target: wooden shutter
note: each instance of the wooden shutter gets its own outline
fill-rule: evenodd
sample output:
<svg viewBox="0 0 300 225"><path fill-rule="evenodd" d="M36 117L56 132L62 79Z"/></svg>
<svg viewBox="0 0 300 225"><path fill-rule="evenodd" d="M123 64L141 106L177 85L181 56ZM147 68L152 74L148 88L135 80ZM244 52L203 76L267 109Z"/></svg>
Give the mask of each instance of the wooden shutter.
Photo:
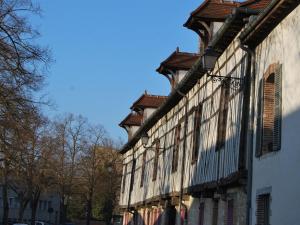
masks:
<svg viewBox="0 0 300 225"><path fill-rule="evenodd" d="M195 111L194 124L194 128L193 143L192 160L192 161L196 161L198 158L200 142L200 131L201 127L202 111L202 104L199 104L196 109Z"/></svg>
<svg viewBox="0 0 300 225"><path fill-rule="evenodd" d="M259 195L257 198L257 202L256 219L256 225L269 225L269 219L270 213L269 215L270 207L270 196L269 194L265 194L263 195Z"/></svg>
<svg viewBox="0 0 300 225"><path fill-rule="evenodd" d="M234 211L234 202L233 200L229 200L227 204L227 225L233 225Z"/></svg>
<svg viewBox="0 0 300 225"><path fill-rule="evenodd" d="M154 161L153 172L153 176L152 180L155 181L157 177L158 162L159 158L160 143L159 139L157 139L155 145L155 154Z"/></svg>
<svg viewBox="0 0 300 225"><path fill-rule="evenodd" d="M133 159L132 164L131 178L130 191L134 190L133 189L134 183L135 173L136 163L136 159Z"/></svg>
<svg viewBox="0 0 300 225"><path fill-rule="evenodd" d="M125 164L124 167L124 171L122 185L122 193L126 192L125 191L126 182L127 170L127 164Z"/></svg>
<svg viewBox="0 0 300 225"><path fill-rule="evenodd" d="M161 225L162 217L162 211L159 207L157 214L157 218L156 225Z"/></svg>
<svg viewBox="0 0 300 225"><path fill-rule="evenodd" d="M178 163L179 152L180 138L181 125L180 124L175 128L174 143L173 150L172 167L172 172L173 172L177 171Z"/></svg>
<svg viewBox="0 0 300 225"><path fill-rule="evenodd" d="M148 152L144 151L143 156L142 167L141 176L140 187L142 187L144 182L145 173L146 159L146 153Z"/></svg>
<svg viewBox="0 0 300 225"><path fill-rule="evenodd" d="M262 141L263 131L262 127L263 123L263 100L264 92L263 88L264 84L264 79L261 79L259 83L258 95L257 100L257 112L256 131L256 149L255 153L256 157L260 157L262 154Z"/></svg>
<svg viewBox="0 0 300 225"><path fill-rule="evenodd" d="M204 225L204 211L205 207L204 203L200 203L199 210L199 223L198 224L200 225Z"/></svg>
<svg viewBox="0 0 300 225"><path fill-rule="evenodd" d="M226 142L227 121L229 106L230 88L225 84L222 84L221 88L220 99L219 114L218 121L217 138L216 149L217 151L224 147Z"/></svg>
<svg viewBox="0 0 300 225"><path fill-rule="evenodd" d="M220 202L216 199L214 199L213 202L213 206L212 221L212 225L218 225L218 202Z"/></svg>
<svg viewBox="0 0 300 225"><path fill-rule="evenodd" d="M275 71L275 112L274 131L274 142L273 151L279 151L281 148L281 133L282 113L282 65L278 65Z"/></svg>

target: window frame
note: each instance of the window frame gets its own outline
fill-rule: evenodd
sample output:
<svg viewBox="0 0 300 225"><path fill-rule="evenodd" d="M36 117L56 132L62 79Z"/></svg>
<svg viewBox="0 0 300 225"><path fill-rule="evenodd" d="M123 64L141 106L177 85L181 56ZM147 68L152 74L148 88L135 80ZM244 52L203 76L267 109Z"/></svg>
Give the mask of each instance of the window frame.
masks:
<svg viewBox="0 0 300 225"><path fill-rule="evenodd" d="M174 140L173 150L172 163L172 171L173 173L177 171L178 167L179 153L181 138L180 140L181 130L181 124L179 124L175 127Z"/></svg>

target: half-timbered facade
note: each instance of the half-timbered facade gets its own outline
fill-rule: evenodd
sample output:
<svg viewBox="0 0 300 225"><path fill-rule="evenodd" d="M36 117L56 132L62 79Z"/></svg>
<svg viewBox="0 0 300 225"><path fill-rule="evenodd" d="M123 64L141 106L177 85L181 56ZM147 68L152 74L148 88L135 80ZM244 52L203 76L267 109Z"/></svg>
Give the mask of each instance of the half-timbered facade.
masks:
<svg viewBox="0 0 300 225"><path fill-rule="evenodd" d="M183 224L218 225L268 224L265 214L271 207L270 183L275 182L276 174L271 174L274 169L267 166L270 161L275 167L282 162L287 162L287 155L278 153L284 144L290 149L287 136L284 143L281 139L282 124L280 119L283 114L281 106L281 89L296 85L297 77L293 74L295 83L282 83L282 72L291 73L295 70L286 65L296 61L299 56L300 49L294 48L291 53L293 57L283 56L286 51L280 48L292 40L294 44L298 36L299 26L298 2L289 0L250 0L243 2L226 2L215 0L207 0L192 13L185 26L197 33L201 38L200 54L179 52L179 48L162 62L157 71L168 78L172 87L171 92L149 116L143 114L142 122L131 136L121 151L123 155L123 172L120 205L124 210L124 225L131 223L142 225L164 224L168 225ZM259 168L263 168L268 179L255 179L261 172ZM296 99L291 99L288 107L299 105ZM279 29L283 30L287 37L282 39ZM277 192L283 184L274 185ZM209 67L209 60L213 60L213 66ZM294 222L294 219L286 219L285 222ZM268 43L274 40L274 46ZM296 128L290 127L291 132ZM275 16L280 17L274 21ZM282 23L279 28L275 26ZM298 205L294 199L294 205Z"/></svg>

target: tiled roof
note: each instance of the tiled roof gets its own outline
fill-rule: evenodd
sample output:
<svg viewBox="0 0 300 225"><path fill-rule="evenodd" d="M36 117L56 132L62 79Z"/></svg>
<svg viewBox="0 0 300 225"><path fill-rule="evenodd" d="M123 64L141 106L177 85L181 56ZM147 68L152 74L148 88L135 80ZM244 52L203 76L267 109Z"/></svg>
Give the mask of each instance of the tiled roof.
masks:
<svg viewBox="0 0 300 225"><path fill-rule="evenodd" d="M270 3L273 0L248 0L246 1L242 3L241 2L241 7L245 7L253 9L262 10L266 8Z"/></svg>
<svg viewBox="0 0 300 225"><path fill-rule="evenodd" d="M272 0L269 4L259 16L249 24L246 27L239 37L242 43L246 44L251 47L254 48L264 40L280 22L300 4L299 0Z"/></svg>
<svg viewBox="0 0 300 225"><path fill-rule="evenodd" d="M222 22L226 20L227 16L231 14L232 10L240 5L240 3L238 2L221 2L217 0L205 0L197 9L193 11L184 26L190 29L195 30L199 29L199 25L198 20L205 21L217 21Z"/></svg>
<svg viewBox="0 0 300 225"><path fill-rule="evenodd" d="M200 54L183 52L180 52L178 48L177 49L177 50L172 53L168 58L161 63L159 67L156 71L160 73L165 75L170 74L169 70L174 71L174 72L178 70L189 70L194 64L200 56Z"/></svg>
<svg viewBox="0 0 300 225"><path fill-rule="evenodd" d="M131 107L132 110L148 108L157 108L165 101L167 97L166 96L150 95L146 93L144 93L136 102L135 101Z"/></svg>
<svg viewBox="0 0 300 225"><path fill-rule="evenodd" d="M136 113L131 113L118 125L121 127L123 127L127 125L130 126L140 126L143 118L144 117L140 114Z"/></svg>

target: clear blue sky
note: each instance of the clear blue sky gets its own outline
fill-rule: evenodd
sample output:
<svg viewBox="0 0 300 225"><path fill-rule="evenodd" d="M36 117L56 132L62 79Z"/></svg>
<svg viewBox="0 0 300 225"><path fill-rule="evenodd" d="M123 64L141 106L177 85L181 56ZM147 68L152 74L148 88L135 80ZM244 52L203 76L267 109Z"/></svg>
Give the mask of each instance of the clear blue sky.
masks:
<svg viewBox="0 0 300 225"><path fill-rule="evenodd" d="M166 79L154 71L160 63L179 46L181 50L193 52L197 51L197 34L182 26L192 11L201 4L202 0L89 0L85 1L73 0L41 0L40 3L43 10L43 17L33 20L38 26L42 36L38 43L49 46L52 51L55 62L51 65L47 81L48 85L45 90L50 98L57 106L55 110L51 109L46 110L49 116L70 112L77 114L81 114L86 117L93 123L99 123L105 126L112 137L116 138L120 137L125 141L127 137L125 131L117 125L130 112L129 107L146 89L151 94L169 95L169 85Z"/></svg>

